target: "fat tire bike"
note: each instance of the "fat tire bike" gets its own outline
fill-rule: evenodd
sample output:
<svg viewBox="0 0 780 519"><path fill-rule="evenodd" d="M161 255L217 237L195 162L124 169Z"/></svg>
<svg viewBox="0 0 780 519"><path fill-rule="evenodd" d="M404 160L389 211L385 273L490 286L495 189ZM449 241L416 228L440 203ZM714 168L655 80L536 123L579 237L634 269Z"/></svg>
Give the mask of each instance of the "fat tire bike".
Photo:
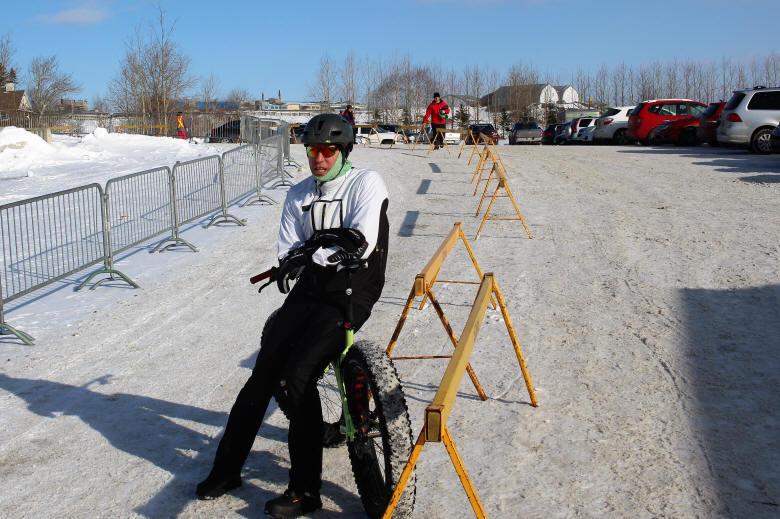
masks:
<svg viewBox="0 0 780 519"><path fill-rule="evenodd" d="M395 367L383 348L368 340L354 341L354 331L352 327L353 311L351 299L353 273L364 266L363 262L340 265L346 270L346 302L342 327L345 334L344 348L338 358L331 362L320 377L317 384L323 415L325 431L323 446L331 448L346 444L354 478L364 508L369 518L381 518L413 448L411 424L402 387ZM411 517L414 506L416 489L416 477L413 471L394 513L394 517ZM265 279L269 280L260 290L275 280L276 270L273 268L250 279L253 284ZM261 338L261 348L267 331L272 325L278 313L278 308L266 320ZM274 395L281 410L289 417L279 390Z"/></svg>

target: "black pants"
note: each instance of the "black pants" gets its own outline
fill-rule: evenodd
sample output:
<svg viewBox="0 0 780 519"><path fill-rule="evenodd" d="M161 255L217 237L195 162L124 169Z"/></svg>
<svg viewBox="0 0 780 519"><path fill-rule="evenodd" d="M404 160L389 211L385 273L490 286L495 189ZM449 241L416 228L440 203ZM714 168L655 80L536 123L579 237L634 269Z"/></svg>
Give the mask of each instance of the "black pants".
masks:
<svg viewBox="0 0 780 519"><path fill-rule="evenodd" d="M443 146L443 135L436 130L439 128L443 129L446 128L446 124L433 124L432 122L431 127L433 144L439 146Z"/></svg>
<svg viewBox="0 0 780 519"><path fill-rule="evenodd" d="M344 347L345 335L342 325L342 310L336 306L297 300L291 294L281 308L272 327L267 330L251 376L239 394L233 406L215 457L212 473L227 477L239 476L261 424L271 397L278 388L282 387L289 418L288 445L291 465L289 487L297 492L319 493L321 484L323 420L316 383L326 366L340 354ZM353 325L357 330L370 315L370 310L355 304Z"/></svg>

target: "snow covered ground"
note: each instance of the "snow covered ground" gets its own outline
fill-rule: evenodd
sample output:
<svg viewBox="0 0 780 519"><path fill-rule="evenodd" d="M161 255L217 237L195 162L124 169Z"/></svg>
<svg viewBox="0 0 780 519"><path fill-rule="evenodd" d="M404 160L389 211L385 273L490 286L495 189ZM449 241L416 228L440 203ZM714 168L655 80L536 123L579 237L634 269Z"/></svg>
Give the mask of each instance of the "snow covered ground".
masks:
<svg viewBox="0 0 780 519"><path fill-rule="evenodd" d="M484 271L493 271L502 285L539 394L540 408L531 408L499 313L490 310L471 361L491 399L483 403L465 378L449 428L490 517L777 517L780 501L780 360L777 354L780 343L780 156L754 157L737 150L622 147L502 147L512 186L535 237L529 241L518 222L492 222L472 247ZM275 408L260 433L244 470L245 486L214 502L193 501L194 485L207 474L227 412L251 370L263 320L283 299L271 289L259 296L246 279L273 263L279 205L235 209L235 215L249 219L247 227L189 228L183 236L202 251L147 254L144 246L123 257L118 266L142 285L138 291L118 285L73 293L75 279L8 305L7 320L37 338L35 347L0 338L0 517L258 517L265 501L284 490L287 481L286 420ZM471 237L477 229L470 166L440 150L432 155L400 149L356 149L353 163L381 171L390 189L391 242L387 286L361 336L386 345L415 276L457 220ZM470 507L442 445L428 444L419 462L416 517L471 517ZM323 493L326 508L311 517L362 517L344 448L326 451ZM444 361L398 362L416 434L445 367ZM412 312L395 353L437 354L452 349L432 309ZM41 187L85 184L80 172L90 169L74 161L71 166L33 168L34 176L0 180L3 201L40 193ZM456 332L463 327L475 287L453 284L436 287ZM466 279L472 275L467 254L457 248L443 269L441 278ZM141 165L148 148L111 159ZM179 153L200 153L204 145L190 145ZM292 146L294 156L303 159L301 146ZM37 182L44 168L51 182Z"/></svg>

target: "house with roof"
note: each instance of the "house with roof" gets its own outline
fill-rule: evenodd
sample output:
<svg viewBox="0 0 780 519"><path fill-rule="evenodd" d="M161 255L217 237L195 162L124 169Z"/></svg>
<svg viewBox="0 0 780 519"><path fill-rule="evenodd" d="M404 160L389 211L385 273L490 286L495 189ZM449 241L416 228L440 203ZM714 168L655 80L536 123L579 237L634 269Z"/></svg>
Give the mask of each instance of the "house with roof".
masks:
<svg viewBox="0 0 780 519"><path fill-rule="evenodd" d="M545 122L550 111L564 113L568 110L582 108L577 91L570 85L554 85L547 83L531 84L504 86L480 98L480 105L485 107L492 113L508 112L516 119L525 118L532 118L540 122Z"/></svg>
<svg viewBox="0 0 780 519"><path fill-rule="evenodd" d="M9 117L17 115L30 113L32 110L30 101L24 90L16 90L14 83L5 83L3 90L0 93L0 112Z"/></svg>

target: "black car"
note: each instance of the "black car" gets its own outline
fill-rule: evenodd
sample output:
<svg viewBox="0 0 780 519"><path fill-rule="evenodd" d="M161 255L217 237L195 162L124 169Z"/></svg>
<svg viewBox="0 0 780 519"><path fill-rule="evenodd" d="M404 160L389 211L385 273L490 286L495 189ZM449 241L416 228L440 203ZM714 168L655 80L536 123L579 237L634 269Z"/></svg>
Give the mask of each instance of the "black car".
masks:
<svg viewBox="0 0 780 519"><path fill-rule="evenodd" d="M213 143L237 143L241 141L241 120L232 120L211 130L208 142Z"/></svg>
<svg viewBox="0 0 780 519"><path fill-rule="evenodd" d="M468 145L473 144L471 137L472 134L478 140L480 133L484 134L489 137L490 137L494 144L498 144L499 136L496 130L492 124L473 124L468 126L470 133L466 135L465 144Z"/></svg>
<svg viewBox="0 0 780 519"><path fill-rule="evenodd" d="M771 134L770 139L772 152L776 153L780 153L780 125L778 125Z"/></svg>

